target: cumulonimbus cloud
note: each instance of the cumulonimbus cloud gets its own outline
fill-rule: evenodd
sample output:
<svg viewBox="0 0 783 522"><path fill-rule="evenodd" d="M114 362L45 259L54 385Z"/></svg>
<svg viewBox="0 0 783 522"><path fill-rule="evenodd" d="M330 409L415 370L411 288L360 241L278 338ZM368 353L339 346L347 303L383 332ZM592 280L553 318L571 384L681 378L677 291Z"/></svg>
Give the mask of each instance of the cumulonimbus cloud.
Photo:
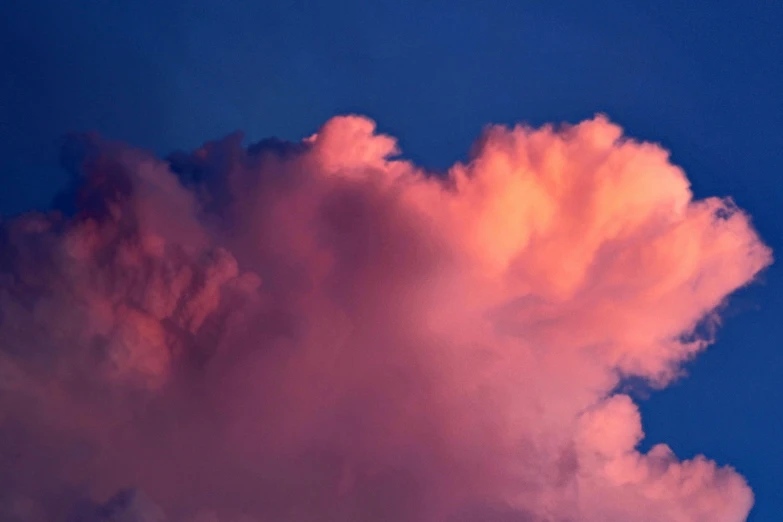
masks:
<svg viewBox="0 0 783 522"><path fill-rule="evenodd" d="M149 153L87 135L70 140L64 156L75 177L72 189L60 199L70 210L26 214L3 223L0 240L0 514L8 521L292 521L741 522L750 510L753 494L740 474L701 457L680 462L664 444L642 454L636 449L643 436L639 413L631 398L616 391L624 378L640 377L659 387L678 377L682 363L708 345L721 303L771 262L771 253L755 233L746 214L724 199L693 200L686 177L660 146L624 138L621 129L601 116L570 127L488 127L468 160L437 176L399 158L395 139L376 133L374 122L356 115L330 119L317 134L298 143L269 140L244 148L238 134L162 160Z"/></svg>

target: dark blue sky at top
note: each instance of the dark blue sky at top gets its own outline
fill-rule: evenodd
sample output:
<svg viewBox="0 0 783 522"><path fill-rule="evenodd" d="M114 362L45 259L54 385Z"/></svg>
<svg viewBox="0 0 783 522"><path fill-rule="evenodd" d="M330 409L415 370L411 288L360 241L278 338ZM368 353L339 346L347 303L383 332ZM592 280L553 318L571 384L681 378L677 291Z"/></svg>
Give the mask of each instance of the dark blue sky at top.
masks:
<svg viewBox="0 0 783 522"><path fill-rule="evenodd" d="M783 240L783 2L772 0L616 2L491 0L217 1L3 0L0 7L0 214L46 207L67 178L57 165L58 137L71 130L90 130L162 153L195 146L241 128L252 141L272 135L294 140L313 133L330 115L358 111L378 121L380 129L399 138L405 157L438 170L463 157L485 123L576 121L604 111L633 136L663 143L688 173L697 196L730 195L751 214L765 241L780 255ZM758 498L751 521L783 520L783 453L778 445L783 428L783 352L783 273L777 264L764 274L761 283L742 291L731 301L718 343L688 367L690 377L641 401L647 444L665 441L683 458L702 452L722 463L730 463L748 478Z"/></svg>

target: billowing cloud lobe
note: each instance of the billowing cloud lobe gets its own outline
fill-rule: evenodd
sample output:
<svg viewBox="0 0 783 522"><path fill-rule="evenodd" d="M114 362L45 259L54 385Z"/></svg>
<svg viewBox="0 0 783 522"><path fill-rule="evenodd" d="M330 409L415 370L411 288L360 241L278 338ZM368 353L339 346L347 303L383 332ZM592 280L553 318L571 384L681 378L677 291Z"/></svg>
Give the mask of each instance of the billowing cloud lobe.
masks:
<svg viewBox="0 0 783 522"><path fill-rule="evenodd" d="M632 141L604 117L561 128L488 127L469 159L436 176L400 159L394 138L377 134L372 121L352 116L330 119L317 134L297 144L268 139L245 149L238 134L162 160L148 153L92 136L74 137L64 149L64 164L74 173L73 187L58 200L65 212L31 213L4 222L0 239L0 519L14 521L111 521L235 522L242 521L738 522L745 519L754 499L742 476L703 457L680 462L664 444L642 454L636 449L643 436L638 408L629 396L617 391L622 380L634 376L661 387L680 375L681 364L709 344L720 306L731 292L748 283L772 260L744 214L727 199L693 200L686 177L658 145Z"/></svg>

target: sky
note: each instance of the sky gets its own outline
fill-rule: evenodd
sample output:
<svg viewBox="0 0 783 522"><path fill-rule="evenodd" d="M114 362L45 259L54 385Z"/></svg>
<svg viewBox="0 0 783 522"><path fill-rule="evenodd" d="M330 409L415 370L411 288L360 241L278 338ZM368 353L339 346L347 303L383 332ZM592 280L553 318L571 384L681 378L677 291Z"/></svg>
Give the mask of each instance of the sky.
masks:
<svg viewBox="0 0 783 522"><path fill-rule="evenodd" d="M219 287L246 284L238 272L269 272L284 280L270 259L311 266L312 258L298 258L310 246L281 239L284 252L251 249L252 233L275 235L258 224L273 219L255 207L282 205L281 229L291 237L309 237L280 201L320 201L319 191L337 165L381 171L390 179L413 167L386 162L387 142L374 136L363 119L331 120L341 114L361 114L375 122L379 134L395 137L404 160L446 178L456 162L468 162L476 172L492 172L497 150L551 150L564 140L590 144L621 126L626 137L660 144L672 157L650 159L651 169L661 173L661 197L683 202L685 190L671 164L682 167L696 200L729 196L743 212L730 229L749 245L753 229L774 254L781 251L783 143L783 5L770 1L690 3L448 1L242 2L238 1L132 2L9 0L0 7L0 184L0 211L4 217L51 207L53 198L69 184L69 173L60 163L60 148L68 132L96 131L112 143L89 137L86 150L99 150L131 172L133 187L155 187L140 207L141 225L178 239L189 257L208 243L232 252L204 269L206 285L190 315ZM652 359L641 358L632 364L613 352L605 364L667 385L659 390L633 380L620 385L638 406L644 435L638 448L644 453L664 442L681 461L703 455L744 475L755 497L751 522L778 521L783 515L783 453L776 449L783 426L781 403L783 276L757 249L728 245L723 263L693 253L705 275L720 268L699 298L676 294L660 308L642 308L633 289L624 305L637 314L671 315L676 302L692 306L677 313L702 315L733 294L721 307L715 342L689 362L666 351L684 375L663 377ZM388 231L393 251L410 261L404 232L435 245L422 264L436 257L493 276L514 240L487 231L513 226L502 216L483 221L466 210L434 210L428 185L417 178L402 211L375 192L362 193L380 208L368 223L395 223ZM175 161L181 181L192 168L213 199L201 200L201 191L182 193L176 177L147 173L160 171L135 147L165 158L171 151L191 151L239 130L246 145L271 136L297 142L318 132L319 138L289 150L258 169L296 177L296 190L269 183L272 196L222 205L219 191L239 190L209 176L233 176L221 161L255 164L227 140ZM576 391L564 403L588 409L574 451L591 451L592 419L607 415L633 427L636 408L621 395L611 400ZM333 283L342 289L364 284L368 309L387 290L374 286L384 269L402 286L412 276L369 255ZM489 131L474 163L469 152L486 125L525 123L536 129L548 123L586 122L581 133ZM182 510L182 493L150 482L144 492L173 511ZM322 316L322 303L304 306L283 289L270 291L304 318ZM589 331L577 310L554 307L534 313L573 314L555 327ZM496 519L539 521L537 510L555 509L527 499L517 499L522 514ZM214 204L221 234L190 218L201 204ZM530 324L528 336L562 348L576 342ZM638 506L608 503L583 507L586 520ZM550 255L579 259L585 253L554 235ZM637 193L639 205L658 196L657 184L613 194L618 201ZM735 494L739 517L748 492L730 476L718 489ZM579 385L609 392L604 373L585 371ZM553 280L553 302L568 293L569 274L542 273ZM461 298L476 310L507 297L490 289L481 299ZM489 177L487 194L517 193L510 182ZM606 218L637 231L632 208ZM462 292L477 285L473 275L454 269ZM374 446L366 450L380 467L391 450ZM344 148L341 138L367 144L365 155ZM619 144L608 147L637 158L645 150ZM239 430L254 433L246 413L236 413ZM621 181L637 174L633 167L612 167ZM434 308L448 310L452 299L438 292ZM399 310L405 336L420 334ZM546 269L535 256L522 263L531 271ZM204 466L230 476L235 470L209 461ZM469 488L470 481L438 482L439 487ZM192 402L166 397L180 411L187 411ZM540 392L553 410L561 394ZM583 168L578 155L561 160L576 170ZM142 324L132 311L115 323ZM307 411L291 391L291 411ZM688 235L673 251L703 240ZM373 316L365 323L381 330L388 324ZM292 371L290 383L308 382L303 373ZM678 520L715 520L677 512ZM319 173L303 181L295 176L302 169ZM607 330L606 336L631 343L619 331ZM84 167L91 183L102 167ZM4 350L13 352L12 334L6 331ZM287 425L274 434L282 438L297 430ZM238 185L261 190L237 173ZM450 451L471 452L455 439ZM359 366L371 376L374 366L363 359ZM568 358L563 365L589 364L579 358ZM352 377L338 371L333 377L344 383ZM366 388L345 384L345 394ZM29 253L33 275L39 257ZM148 379L163 378L146 366ZM484 335L470 330L460 340ZM453 379L470 379L455 368ZM438 506L452 505L435 493ZM454 238L446 224L463 231ZM219 397L239 391L219 388ZM202 419L181 414L196 426ZM523 431L533 439L545 432ZM705 506L715 492L707 487ZM407 338L389 346L409 346ZM3 309L7 329L10 305ZM235 498L223 491L214 498Z"/></svg>

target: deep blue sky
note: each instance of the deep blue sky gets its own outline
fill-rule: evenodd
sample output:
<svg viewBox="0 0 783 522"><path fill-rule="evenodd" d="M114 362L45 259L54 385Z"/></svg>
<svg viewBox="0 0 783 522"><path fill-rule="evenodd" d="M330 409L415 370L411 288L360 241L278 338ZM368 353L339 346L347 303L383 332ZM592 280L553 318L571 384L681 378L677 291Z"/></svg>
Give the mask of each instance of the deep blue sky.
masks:
<svg viewBox="0 0 783 522"><path fill-rule="evenodd" d="M243 129L252 141L271 135L298 140L336 113L361 112L378 120L381 129L399 137L406 157L439 169L462 157L484 123L574 121L605 111L633 136L662 142L689 174L697 196L730 195L753 215L763 238L780 254L783 246L783 2L772 0L617 2L488 0L212 1L3 0L0 13L0 214L45 207L67 178L57 166L58 137L70 130L92 130L164 153ZM749 479L758 499L751 521L783 520L783 453L780 449L783 360L783 271L774 265L760 283L734 297L718 343L689 367L690 378L641 402L648 444L665 440L683 458L701 451L720 462L733 464Z"/></svg>

